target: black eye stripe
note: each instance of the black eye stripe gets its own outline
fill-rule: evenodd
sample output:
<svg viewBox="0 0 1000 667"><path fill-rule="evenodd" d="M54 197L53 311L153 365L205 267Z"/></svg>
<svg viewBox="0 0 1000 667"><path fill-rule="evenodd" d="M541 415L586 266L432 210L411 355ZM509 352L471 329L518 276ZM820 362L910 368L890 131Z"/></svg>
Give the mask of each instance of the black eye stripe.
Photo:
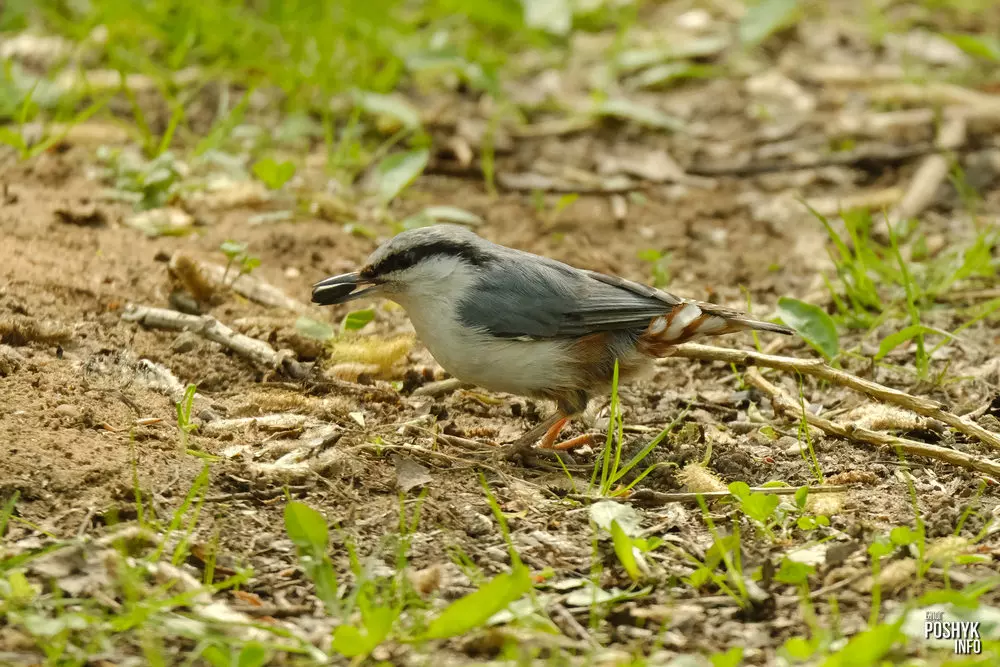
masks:
<svg viewBox="0 0 1000 667"><path fill-rule="evenodd" d="M363 277L370 279L393 272L407 269L412 267L425 259L436 256L449 256L458 258L477 266L485 264L489 261L489 257L471 244L451 241L440 241L434 243L418 246L390 254L363 272Z"/></svg>

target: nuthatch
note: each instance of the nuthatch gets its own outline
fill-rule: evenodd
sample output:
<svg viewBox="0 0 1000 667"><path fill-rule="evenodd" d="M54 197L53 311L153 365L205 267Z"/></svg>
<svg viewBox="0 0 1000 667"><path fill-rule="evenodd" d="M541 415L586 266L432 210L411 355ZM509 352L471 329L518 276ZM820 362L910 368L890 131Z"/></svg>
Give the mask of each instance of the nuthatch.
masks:
<svg viewBox="0 0 1000 667"><path fill-rule="evenodd" d="M697 337L751 330L793 334L790 328L756 320L736 310L687 299L621 278L580 269L543 257L492 243L461 226L440 224L403 232L376 248L360 271L328 278L313 285L312 302L324 305L338 304L366 296L382 296L404 307L416 332L440 365L459 380L495 391L554 400L558 410L517 441L519 448L531 447L541 437L541 447L551 447L568 419L584 411L592 394L609 389L617 359L621 380L636 376L654 358L669 356L676 346Z"/></svg>

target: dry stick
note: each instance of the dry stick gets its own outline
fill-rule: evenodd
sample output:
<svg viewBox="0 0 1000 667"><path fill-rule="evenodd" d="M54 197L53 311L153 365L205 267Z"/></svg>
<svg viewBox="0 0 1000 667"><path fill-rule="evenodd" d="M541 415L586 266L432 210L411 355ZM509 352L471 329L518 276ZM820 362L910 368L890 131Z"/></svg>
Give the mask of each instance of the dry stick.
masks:
<svg viewBox="0 0 1000 667"><path fill-rule="evenodd" d="M731 492L727 491L663 493L644 489L635 492L624 499L641 504L660 505L672 502L689 503L697 503L699 498L710 500L731 497ZM750 487L750 492L771 495L793 495L799 491L797 487ZM808 486L809 494L836 493L844 493L850 490L849 486ZM599 500L599 498L574 494L570 494L569 497L575 500Z"/></svg>
<svg viewBox="0 0 1000 667"><path fill-rule="evenodd" d="M298 362L289 350L276 351L267 343L234 331L211 316L190 315L167 309L149 307L130 304L122 315L123 320L136 322L150 328L180 331L191 331L207 339L218 343L260 367L279 370L291 379L304 379L310 375L309 367ZM347 393L362 396L367 400L387 402L398 402L400 395L374 386L354 384L317 372L312 378L313 388L334 389Z"/></svg>
<svg viewBox="0 0 1000 667"><path fill-rule="evenodd" d="M693 165L685 170L687 174L706 177L718 177L729 176L734 177L751 176L772 173L815 169L833 166L852 166L865 163L884 164L895 164L936 153L942 149L932 144L928 143L910 147L900 148L888 146L874 146L812 160L799 162L791 161L755 162L742 165L721 165L717 166L703 165Z"/></svg>
<svg viewBox="0 0 1000 667"><path fill-rule="evenodd" d="M902 199L888 215L888 222L892 227L904 220L916 217L932 204L939 187L948 175L951 160L947 154L936 153L928 156L922 161ZM966 121L963 115L953 115L941 127L936 140L937 147L942 150L950 150L961 146L966 140Z"/></svg>
<svg viewBox="0 0 1000 667"><path fill-rule="evenodd" d="M450 378L442 380L428 383L414 390L411 395L414 396L425 396L438 397L455 391L467 385L457 378Z"/></svg>
<svg viewBox="0 0 1000 667"><path fill-rule="evenodd" d="M968 436L974 438L995 449L1000 450L1000 436L987 430L975 423L944 410L941 404L934 400L905 393L836 369L817 359L807 360L689 343L679 346L672 356L705 361L719 361L746 366L761 366L789 372L795 372L813 376L851 389L881 401L894 404L911 411L941 421Z"/></svg>
<svg viewBox="0 0 1000 667"><path fill-rule="evenodd" d="M878 446L896 447L909 454L940 460L954 465L995 475L1000 475L1000 464L973 456L959 451L906 439L884 433L872 431L853 424L841 424L812 414L806 411L803 416L807 422L829 434ZM748 383L769 395L775 408L794 416L803 415L802 407L782 390L765 379L755 367L747 370L744 377Z"/></svg>
<svg viewBox="0 0 1000 667"><path fill-rule="evenodd" d="M936 300L940 302L953 303L961 303L973 301L980 301L984 302L994 299L1000 298L1000 288L992 289L980 289L958 290L943 293L936 296Z"/></svg>
<svg viewBox="0 0 1000 667"><path fill-rule="evenodd" d="M234 331L211 316L190 315L167 309L139 306L130 304L122 316L123 320L136 322L151 328L193 332L207 339L220 344L261 367L280 369L290 377L299 379L307 376L307 369L286 352L276 351L267 343Z"/></svg>

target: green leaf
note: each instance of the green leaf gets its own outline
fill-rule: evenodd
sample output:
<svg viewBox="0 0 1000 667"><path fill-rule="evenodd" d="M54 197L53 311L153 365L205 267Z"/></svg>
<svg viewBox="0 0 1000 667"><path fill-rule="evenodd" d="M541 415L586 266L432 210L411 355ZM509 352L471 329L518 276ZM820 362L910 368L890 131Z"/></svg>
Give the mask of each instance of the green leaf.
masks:
<svg viewBox="0 0 1000 667"><path fill-rule="evenodd" d="M807 660L815 653L816 647L812 641L801 637L792 637L785 641L782 648L787 657L800 662Z"/></svg>
<svg viewBox="0 0 1000 667"><path fill-rule="evenodd" d="M839 352L839 339L835 323L831 317L823 310L817 306L789 297L781 297L778 303L778 315L785 324L791 327L811 346L829 360L835 357Z"/></svg>
<svg viewBox="0 0 1000 667"><path fill-rule="evenodd" d="M744 650L742 647L734 647L723 653L716 653L709 656L713 667L738 667L743 660Z"/></svg>
<svg viewBox="0 0 1000 667"><path fill-rule="evenodd" d="M757 493L752 493L747 497L741 499L741 505L745 514L752 519L764 524L768 521L780 502L779 498L775 495L771 494Z"/></svg>
<svg viewBox="0 0 1000 667"><path fill-rule="evenodd" d="M696 589L700 588L712 580L713 573L712 570L706 567L701 567L692 572L687 579L689 585Z"/></svg>
<svg viewBox="0 0 1000 667"><path fill-rule="evenodd" d="M357 627L343 625L336 628L334 632L331 647L340 654L350 658L369 654L375 647L370 645L368 638Z"/></svg>
<svg viewBox="0 0 1000 667"><path fill-rule="evenodd" d="M431 622L424 637L426 639L441 639L457 636L485 624L492 615L504 609L531 589L532 583L529 570L524 565L517 565L511 572L499 575L475 591L454 602L444 609L440 615Z"/></svg>
<svg viewBox="0 0 1000 667"><path fill-rule="evenodd" d="M683 121L651 107L639 104L625 98L613 98L600 103L594 110L595 114L601 117L611 117L623 120L631 121L646 127L674 132L682 132L685 128Z"/></svg>
<svg viewBox="0 0 1000 667"><path fill-rule="evenodd" d="M774 577L775 581L782 583L793 585L797 585L806 582L809 575L815 571L814 567L808 564L794 561L789 558L784 558L782 561L778 571Z"/></svg>
<svg viewBox="0 0 1000 667"><path fill-rule="evenodd" d="M246 274L250 273L261 265L261 261L260 258L253 256L244 256L240 264L240 269L241 273Z"/></svg>
<svg viewBox="0 0 1000 667"><path fill-rule="evenodd" d="M648 262L656 262L663 258L663 253L653 248L648 248L639 251L637 254L637 258L641 261Z"/></svg>
<svg viewBox="0 0 1000 667"><path fill-rule="evenodd" d="M729 492L735 497L740 500L747 498L751 493L749 485L741 481L737 481L728 485Z"/></svg>
<svg viewBox="0 0 1000 667"><path fill-rule="evenodd" d="M291 501L286 505L284 514L286 531L294 544L299 548L305 550L318 550L325 553L328 542L328 529L327 524L322 514L301 502Z"/></svg>
<svg viewBox="0 0 1000 667"><path fill-rule="evenodd" d="M20 491L14 490L11 495L6 501L2 509L0 509L0 538L2 538L6 533L7 526L11 516L13 515L14 508L20 496ZM0 565L0 571L4 570L3 569L2 565Z"/></svg>
<svg viewBox="0 0 1000 667"><path fill-rule="evenodd" d="M889 539L879 536L872 543L868 548L867 553L873 558L882 558L891 554L895 549L895 547Z"/></svg>
<svg viewBox="0 0 1000 667"><path fill-rule="evenodd" d="M236 663L238 667L263 667L270 659L270 653L265 646L257 642L250 642L244 646L240 652Z"/></svg>
<svg viewBox="0 0 1000 667"><path fill-rule="evenodd" d="M380 162L376 169L377 182L376 193L379 199L383 204L387 204L391 201L417 178L423 171L427 164L429 157L429 152L425 149L390 154Z"/></svg>
<svg viewBox="0 0 1000 667"><path fill-rule="evenodd" d="M854 636L842 650L831 656L823 663L823 667L852 667L866 665L878 665L882 659L903 636L900 629L901 621L906 616L902 616L899 621L891 625L880 624L869 630Z"/></svg>
<svg viewBox="0 0 1000 667"><path fill-rule="evenodd" d="M406 100L398 94L389 95L366 91L355 91L354 96L356 104L370 114L390 117L398 122L404 127L411 130L419 129L421 125L420 116L417 110Z"/></svg>
<svg viewBox="0 0 1000 667"><path fill-rule="evenodd" d="M0 127L0 143L6 144L20 151L23 151L28 147L21 133L6 127Z"/></svg>
<svg viewBox="0 0 1000 667"><path fill-rule="evenodd" d="M919 534L908 526L897 526L890 531L890 539L893 544L904 546L916 543L919 538Z"/></svg>
<svg viewBox="0 0 1000 667"><path fill-rule="evenodd" d="M568 193L560 196L553 208L552 215L557 215L570 206L579 199L579 193Z"/></svg>
<svg viewBox="0 0 1000 667"><path fill-rule="evenodd" d="M334 337L336 331L327 323L315 320L301 315L296 321L296 330L303 336L317 340L324 341L328 340Z"/></svg>
<svg viewBox="0 0 1000 667"><path fill-rule="evenodd" d="M339 626L334 632L332 646L335 650L346 657L355 657L370 654L388 635L398 615L397 610L389 606L373 606L367 595L363 594L359 596L359 606L361 610L363 630L350 626Z"/></svg>
<svg viewBox="0 0 1000 667"><path fill-rule="evenodd" d="M292 501L285 506L285 526L288 536L296 546L299 559L303 569L307 575L315 584L317 596L323 603L330 614L338 613L338 584L332 563L326 552L329 534L326 522L322 515L317 511L300 502Z"/></svg>
<svg viewBox="0 0 1000 667"><path fill-rule="evenodd" d="M220 251L224 253L227 258L234 260L240 255L246 252L248 248L248 244L229 240L224 242L220 246Z"/></svg>
<svg viewBox="0 0 1000 667"><path fill-rule="evenodd" d="M764 0L748 8L740 22L738 32L740 41L747 47L753 47L760 44L773 34L795 23L798 16L798 0Z"/></svg>
<svg viewBox="0 0 1000 667"><path fill-rule="evenodd" d="M355 331L361 329L374 319L376 312L372 309L363 309L350 312L343 320L341 326L342 331Z"/></svg>
<svg viewBox="0 0 1000 667"><path fill-rule="evenodd" d="M795 504L798 509L802 510L805 506L808 499L809 492L809 488L806 486L802 486L797 489L795 493L794 498Z"/></svg>
<svg viewBox="0 0 1000 667"><path fill-rule="evenodd" d="M459 207L442 205L440 206L431 206L424 209L423 213L436 222L441 222L458 224L473 227L482 225L484 221L480 216Z"/></svg>
<svg viewBox="0 0 1000 667"><path fill-rule="evenodd" d="M615 552L619 560L629 576L633 581L637 582L641 579L641 574L634 554L632 541L622 528L617 521L612 520L611 525L611 533Z"/></svg>
<svg viewBox="0 0 1000 667"><path fill-rule="evenodd" d="M290 161L286 161L279 163L271 158L265 158L254 163L252 167L253 174L265 184L270 189L274 190L279 189L289 181L294 175L296 171L295 165Z"/></svg>
<svg viewBox="0 0 1000 667"><path fill-rule="evenodd" d="M1000 38L993 35L951 34L945 34L944 37L966 53L972 56L996 62L1000 62Z"/></svg>

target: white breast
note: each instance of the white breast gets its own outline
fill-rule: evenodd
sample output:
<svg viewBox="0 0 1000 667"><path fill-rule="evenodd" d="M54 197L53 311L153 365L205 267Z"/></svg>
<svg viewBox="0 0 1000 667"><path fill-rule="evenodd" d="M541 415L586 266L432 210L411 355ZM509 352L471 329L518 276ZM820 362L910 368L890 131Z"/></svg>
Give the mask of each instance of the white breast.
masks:
<svg viewBox="0 0 1000 667"><path fill-rule="evenodd" d="M531 341L494 338L488 334L459 325L454 304L441 304L441 308L431 312L425 309L408 313L418 336L427 347L438 363L447 371L464 382L473 383L489 390L524 395L537 395L540 391L573 386L573 379L568 372L566 343L554 341Z"/></svg>
<svg viewBox="0 0 1000 667"><path fill-rule="evenodd" d="M407 294L391 295L406 310L418 336L441 366L458 379L494 391L523 395L536 395L545 390L574 387L574 379L570 373L570 365L566 363L568 342L560 341L532 341L495 338L483 331L463 326L457 316L458 296L469 292L473 279L466 267L432 260L425 263L426 276L411 282Z"/></svg>

